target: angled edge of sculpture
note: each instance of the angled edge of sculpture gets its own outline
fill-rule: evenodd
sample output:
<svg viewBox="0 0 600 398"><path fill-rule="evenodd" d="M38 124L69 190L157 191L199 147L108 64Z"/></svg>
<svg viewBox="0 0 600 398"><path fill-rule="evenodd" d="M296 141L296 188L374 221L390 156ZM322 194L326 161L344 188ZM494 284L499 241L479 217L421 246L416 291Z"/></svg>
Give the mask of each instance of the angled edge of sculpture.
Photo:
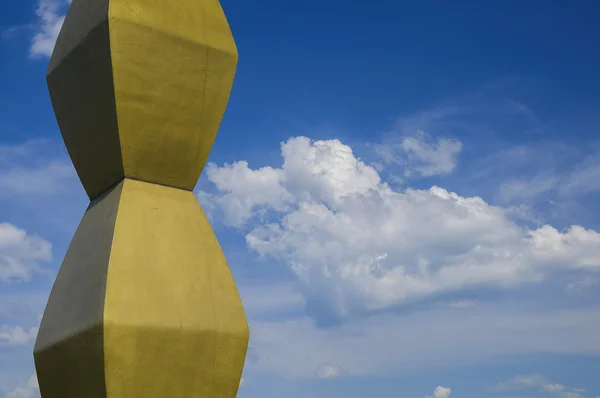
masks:
<svg viewBox="0 0 600 398"><path fill-rule="evenodd" d="M93 398L212 397L232 398L236 396L248 346L249 332L241 300L221 247L193 191L210 152L228 101L237 65L237 50L227 21L218 0L73 0L51 59L47 77L50 95L60 130L79 177L91 201L69 247L48 300L34 349L35 364L42 398Z"/></svg>

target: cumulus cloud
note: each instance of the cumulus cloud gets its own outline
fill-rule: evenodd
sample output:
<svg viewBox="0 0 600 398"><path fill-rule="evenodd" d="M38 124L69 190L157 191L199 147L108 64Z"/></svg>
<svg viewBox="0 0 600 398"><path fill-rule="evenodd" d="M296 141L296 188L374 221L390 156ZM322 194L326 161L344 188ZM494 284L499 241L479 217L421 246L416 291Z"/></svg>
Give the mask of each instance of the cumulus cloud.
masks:
<svg viewBox="0 0 600 398"><path fill-rule="evenodd" d="M295 137L282 144L283 165L279 168L266 167L253 170L245 161L223 166L209 165L207 175L219 192L211 194L212 202L223 212L225 221L245 231L248 248L262 256L268 256L288 265L297 278L309 303L316 302L336 317L345 318L476 287L510 287L542 281L549 274L559 269L600 270L600 233L576 225L561 231L547 224L532 230L515 223L508 209L491 205L479 197L465 197L437 186L426 189L395 190L383 181L377 171L355 156L351 148L338 140L312 141L305 137Z"/></svg>
<svg viewBox="0 0 600 398"><path fill-rule="evenodd" d="M2 326L0 329L0 345L4 344L12 346L17 345L22 345L26 344L35 339L36 335L37 337L38 328L30 328L28 331L19 326L13 327L6 326Z"/></svg>
<svg viewBox="0 0 600 398"><path fill-rule="evenodd" d="M281 182L283 175L282 171L267 167L252 171L245 160L220 168L212 164L207 165L206 171L208 178L216 184L218 190L224 194L218 197L200 197L203 203L211 203L211 199L222 207L228 224L237 226L241 226L252 217L254 212L270 208L278 210L284 210L287 202L293 199L290 193L283 188Z"/></svg>
<svg viewBox="0 0 600 398"><path fill-rule="evenodd" d="M36 11L37 21L36 32L32 39L30 49L30 55L33 57L51 57L57 39L65 18L66 8L71 2L70 0L39 0Z"/></svg>
<svg viewBox="0 0 600 398"><path fill-rule="evenodd" d="M435 389L432 396L426 396L426 398L446 398L450 397L451 393L452 390L449 388L441 386L439 386L435 388Z"/></svg>
<svg viewBox="0 0 600 398"><path fill-rule="evenodd" d="M592 230L587 230L580 226L572 226L565 231L561 232L548 225L544 225L538 229L529 233L532 250L537 258L545 262L558 262L566 264L574 268L589 268L596 269L600 268L600 234Z"/></svg>
<svg viewBox="0 0 600 398"><path fill-rule="evenodd" d="M39 262L51 260L52 252L52 247L51 243L38 236L33 235L29 235L26 231L8 223L0 223L0 282L27 282L31 280L33 273L44 271L40 266Z"/></svg>
<svg viewBox="0 0 600 398"><path fill-rule="evenodd" d="M18 386L11 391L7 393L6 398L36 398L40 397L38 381L36 375L34 374L24 383Z"/></svg>

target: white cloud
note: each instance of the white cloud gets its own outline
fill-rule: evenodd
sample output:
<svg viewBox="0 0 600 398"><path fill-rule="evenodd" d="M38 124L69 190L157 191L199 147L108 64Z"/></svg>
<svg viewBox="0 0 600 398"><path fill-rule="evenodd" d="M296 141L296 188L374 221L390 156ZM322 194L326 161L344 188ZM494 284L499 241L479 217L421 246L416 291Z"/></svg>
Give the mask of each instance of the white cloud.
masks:
<svg viewBox="0 0 600 398"><path fill-rule="evenodd" d="M244 305L244 309L247 315L253 319L293 312L298 313L303 311L306 304L305 297L290 284L261 284L239 283L238 288Z"/></svg>
<svg viewBox="0 0 600 398"><path fill-rule="evenodd" d="M48 194L56 194L60 186L68 179L75 177L73 166L65 163L52 162L40 168L30 168L16 167L6 170L0 170L0 188L4 197L8 194L19 195L24 195L41 193Z"/></svg>
<svg viewBox="0 0 600 398"><path fill-rule="evenodd" d="M56 41L65 18L65 8L72 1L68 0L39 0L36 13L38 19L37 22L36 32L32 40L30 48L30 55L33 57L51 57Z"/></svg>
<svg viewBox="0 0 600 398"><path fill-rule="evenodd" d="M45 289L33 291L28 290L12 292L0 293L0 319L17 323L26 322L33 320L38 320L39 315L43 312L48 297L48 293Z"/></svg>
<svg viewBox="0 0 600 398"><path fill-rule="evenodd" d="M4 344L12 346L17 345L23 345L28 343L36 338L38 330L39 329L35 327L25 331L21 326L12 327L6 326L2 326L0 329L0 345Z"/></svg>
<svg viewBox="0 0 600 398"><path fill-rule="evenodd" d="M551 383L549 384L544 384L542 387L543 390L549 392L558 392L563 391L565 390L565 386L561 384L555 383Z"/></svg>
<svg viewBox="0 0 600 398"><path fill-rule="evenodd" d="M530 201L542 194L543 194L553 189L558 181L558 177L553 175L537 176L529 180L517 179L506 181L500 184L498 190L502 200L505 202L524 201Z"/></svg>
<svg viewBox="0 0 600 398"><path fill-rule="evenodd" d="M595 153L588 156L574 167L563 179L559 187L560 192L565 195L580 194L586 194L592 192L596 192L600 190L600 153Z"/></svg>
<svg viewBox="0 0 600 398"><path fill-rule="evenodd" d="M464 197L436 186L426 190L409 189L396 191L382 181L377 171L356 157L351 148L336 140L311 142L307 137L296 137L282 144L283 164L281 168L265 168L253 170L244 161L221 167L210 165L208 176L222 194L212 196L229 222L239 226L248 225L246 239L249 248L262 256L269 256L287 264L296 276L308 300L317 301L338 317L349 318L357 314L379 310L473 287L510 287L525 283L539 282L554 270L567 268L587 270L600 269L600 233L575 225L562 232L548 225L531 230L514 223L509 209L492 206L479 197ZM275 212L277 217L268 217L269 212ZM257 211L262 212L260 217L253 217Z"/></svg>
<svg viewBox="0 0 600 398"><path fill-rule="evenodd" d="M562 393L562 397L567 398L581 398L583 397L581 393L577 391L570 391Z"/></svg>
<svg viewBox="0 0 600 398"><path fill-rule="evenodd" d="M547 383L547 379L543 375L537 374L532 374L528 375L520 375L516 376L512 379L499 383L491 389L498 391L523 389L524 388L537 387L546 383Z"/></svg>
<svg viewBox="0 0 600 398"><path fill-rule="evenodd" d="M458 157L462 153L464 144L475 143L480 150L491 144L499 126L505 126L508 120L512 121L510 133L515 133L514 129L520 129L524 127L528 130L534 125L539 126L540 122L526 105L506 97L500 92L489 87L483 89L465 96L454 98L449 102L400 118L389 133L385 135L383 143L372 145L376 152L387 167L386 171L392 173L391 180L404 182L409 178L445 175L454 172L458 164ZM392 166L400 166L400 172ZM454 138L458 136L462 139Z"/></svg>
<svg viewBox="0 0 600 398"><path fill-rule="evenodd" d="M29 235L26 231L10 224L6 223L0 223L0 282L26 282L30 281L33 273L43 271L39 264L42 261L50 261L52 254L52 244L40 237Z"/></svg>
<svg viewBox="0 0 600 398"><path fill-rule="evenodd" d="M212 199L223 208L226 218L226 222L231 225L241 226L250 218L257 209L269 207L279 210L284 210L286 202L292 199L291 195L282 187L281 180L283 173L279 170L267 167L256 170L249 169L247 162L242 161L220 168L210 164L206 168L207 177L215 183L217 187L225 195ZM206 207L210 210L211 197L200 198L202 202L208 204Z"/></svg>
<svg viewBox="0 0 600 398"><path fill-rule="evenodd" d="M558 262L566 264L574 268L587 268L600 269L600 233L592 230L587 230L580 226L573 226L563 232L559 232L554 228L548 225L544 225L536 230L529 233L529 237L530 245L536 258L545 262Z"/></svg>
<svg viewBox="0 0 600 398"><path fill-rule="evenodd" d="M294 196L294 200L307 201L316 198L329 205L339 204L343 198L367 194L381 183L378 173L355 156L351 148L338 140L312 141L306 137L296 137L282 144L281 149L284 162L282 170L285 174L288 189Z"/></svg>
<svg viewBox="0 0 600 398"><path fill-rule="evenodd" d="M423 159L434 159L431 171L453 170L458 156L466 150L460 182L465 187L477 186L479 192L486 190L493 194L494 200L506 203L546 203L551 198L562 206L580 196L600 192L600 147L597 141L587 142L584 147L552 139L559 133L564 136L569 131L556 131L556 126L540 120L528 106L505 96L520 90L506 90L512 83L500 89L487 87L465 96L453 98L445 104L401 118L381 144L373 145L385 164L406 167L407 171L389 167L384 171L401 175L391 177L395 180L405 180L407 176L423 176L418 167L411 163L405 148L416 148L416 153L424 153ZM519 145L505 138L517 136L524 138ZM434 162L438 162L449 167L436 167ZM407 140L412 137L416 141L413 145ZM447 137L460 137L460 141L453 139Z"/></svg>
<svg viewBox="0 0 600 398"><path fill-rule="evenodd" d="M419 177L427 177L448 174L454 171L458 162L458 156L462 149L462 143L456 139L442 138L444 137L434 139L422 130L419 130L409 136L402 136L397 140L400 142L388 142L384 144L373 145L376 152L386 164L396 164L402 166L404 170L404 178Z"/></svg>
<svg viewBox="0 0 600 398"><path fill-rule="evenodd" d="M452 390L449 388L441 386L437 386L439 387L436 387L433 393L433 396L428 396L425 398L446 398L450 397L451 393Z"/></svg>
<svg viewBox="0 0 600 398"><path fill-rule="evenodd" d="M563 203L600 191L600 152L595 142L586 152L577 147L555 142L531 146L522 146L499 151L480 160L477 166L480 170L481 177L486 178L496 185L497 197L505 203L525 202L529 203L552 199ZM485 173L496 175L494 179Z"/></svg>
<svg viewBox="0 0 600 398"><path fill-rule="evenodd" d="M40 397L38 381L35 374L28 379L26 383L21 384L11 391L7 393L6 398L35 398Z"/></svg>
<svg viewBox="0 0 600 398"><path fill-rule="evenodd" d="M558 398L581 398L582 394L581 393L586 391L585 389L577 388L570 388L562 384L556 383L549 380L544 376L540 374L530 374L517 376L510 380L498 384L492 387L491 390L498 391L532 389L537 389Z"/></svg>
<svg viewBox="0 0 600 398"><path fill-rule="evenodd" d="M7 197L39 195L56 195L72 190L78 182L75 170L67 155L63 153L59 158L55 155L64 151L64 145L51 141L29 141L20 145L8 146L0 146L0 197Z"/></svg>
<svg viewBox="0 0 600 398"><path fill-rule="evenodd" d="M330 379L339 377L341 375L342 371L340 367L336 365L332 364L321 364L317 369L315 373L317 378L324 379Z"/></svg>
<svg viewBox="0 0 600 398"><path fill-rule="evenodd" d="M246 372L276 375L295 378L312 378L322 364L339 364L347 374L359 377L382 377L423 370L442 369L486 363L498 357L549 355L600 355L600 344L596 332L600 326L600 308L539 310L538 306L529 306L521 302L513 305L484 303L458 311L445 307L404 314L380 314L322 329L309 316L300 316L292 319L265 321L250 321L252 360L248 361ZM514 387L528 384L536 389L553 382L544 378L522 376L511 382Z"/></svg>
<svg viewBox="0 0 600 398"><path fill-rule="evenodd" d="M474 301L470 300L460 300L458 301L453 301L447 304L451 307L454 308L466 308L474 306L476 304Z"/></svg>

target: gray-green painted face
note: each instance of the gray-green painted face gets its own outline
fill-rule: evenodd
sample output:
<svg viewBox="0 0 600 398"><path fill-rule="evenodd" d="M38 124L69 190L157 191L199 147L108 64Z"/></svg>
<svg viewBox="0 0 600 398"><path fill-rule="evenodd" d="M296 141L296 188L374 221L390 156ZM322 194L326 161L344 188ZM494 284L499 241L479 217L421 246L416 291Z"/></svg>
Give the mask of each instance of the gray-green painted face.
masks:
<svg viewBox="0 0 600 398"><path fill-rule="evenodd" d="M70 397L106 398L104 369L103 318L108 266L123 181L115 187L91 203L78 228L61 267L50 296L38 334L34 350L36 369L41 391L43 397L60 397L67 387Z"/></svg>

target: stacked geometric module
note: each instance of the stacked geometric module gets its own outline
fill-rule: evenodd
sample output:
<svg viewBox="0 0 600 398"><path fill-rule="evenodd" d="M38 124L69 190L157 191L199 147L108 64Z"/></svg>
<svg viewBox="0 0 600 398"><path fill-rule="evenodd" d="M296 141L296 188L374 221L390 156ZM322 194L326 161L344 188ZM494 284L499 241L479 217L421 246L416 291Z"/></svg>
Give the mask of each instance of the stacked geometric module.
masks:
<svg viewBox="0 0 600 398"><path fill-rule="evenodd" d="M227 104L237 65L237 51L229 26L218 0L73 0L51 59L47 80L56 117L64 140L79 177L91 201L68 250L49 299L33 352L42 398L147 398L236 397L246 354L249 332L240 298L222 250L193 190L209 155Z"/></svg>

